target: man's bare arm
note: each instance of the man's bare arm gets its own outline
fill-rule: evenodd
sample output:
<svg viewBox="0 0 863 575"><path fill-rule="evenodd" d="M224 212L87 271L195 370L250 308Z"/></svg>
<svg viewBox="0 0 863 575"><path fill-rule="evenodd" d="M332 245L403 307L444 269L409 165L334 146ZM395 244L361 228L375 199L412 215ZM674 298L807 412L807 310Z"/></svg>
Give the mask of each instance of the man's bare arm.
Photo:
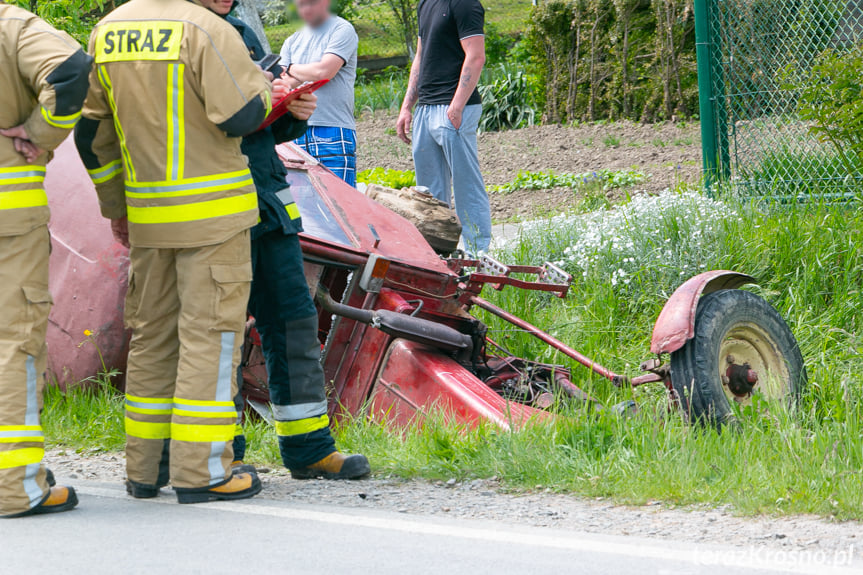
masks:
<svg viewBox="0 0 863 575"><path fill-rule="evenodd" d="M474 36L460 40L465 56L457 89L447 112L448 117L456 129L460 128L462 115L465 105L476 88L485 62L485 45L483 36Z"/></svg>
<svg viewBox="0 0 863 575"><path fill-rule="evenodd" d="M305 64L291 64L288 71L288 75L302 82L312 82L324 79L331 80L345 64L344 60L340 57L331 53L323 54L321 61Z"/></svg>
<svg viewBox="0 0 863 575"><path fill-rule="evenodd" d="M416 54L411 66L408 84L399 115L396 128L398 137L406 143L410 144L411 142L409 135L412 119L412 110L419 98L418 87L421 53L421 42L418 38Z"/></svg>

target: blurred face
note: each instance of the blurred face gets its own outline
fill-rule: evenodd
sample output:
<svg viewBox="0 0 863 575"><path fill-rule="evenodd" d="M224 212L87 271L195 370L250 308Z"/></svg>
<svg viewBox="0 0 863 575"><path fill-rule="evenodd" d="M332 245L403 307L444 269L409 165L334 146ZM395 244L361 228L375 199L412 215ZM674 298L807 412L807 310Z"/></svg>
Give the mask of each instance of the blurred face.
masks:
<svg viewBox="0 0 863 575"><path fill-rule="evenodd" d="M202 5L213 12L222 16L226 16L231 10L234 0L200 0Z"/></svg>
<svg viewBox="0 0 863 575"><path fill-rule="evenodd" d="M295 0L298 14L306 24L313 28L320 26L326 21L330 14L330 0Z"/></svg>

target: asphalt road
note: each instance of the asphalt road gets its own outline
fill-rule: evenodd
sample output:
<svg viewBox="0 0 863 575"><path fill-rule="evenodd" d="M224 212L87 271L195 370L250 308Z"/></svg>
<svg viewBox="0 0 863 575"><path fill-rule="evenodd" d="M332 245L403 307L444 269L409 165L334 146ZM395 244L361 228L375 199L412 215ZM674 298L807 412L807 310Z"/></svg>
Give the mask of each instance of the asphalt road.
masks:
<svg viewBox="0 0 863 575"><path fill-rule="evenodd" d="M166 489L158 500L136 501L126 496L121 486L76 481L81 503L77 510L59 515L0 521L0 573L129 574L176 574L339 573L480 575L484 574L541 573L598 575L631 573L663 575L789 573L837 574L862 573L863 567L842 565L842 558L784 556L764 549L683 545L676 546L666 542L470 520L440 520L398 513L383 513L309 505L300 507L293 503L263 499L180 506Z"/></svg>

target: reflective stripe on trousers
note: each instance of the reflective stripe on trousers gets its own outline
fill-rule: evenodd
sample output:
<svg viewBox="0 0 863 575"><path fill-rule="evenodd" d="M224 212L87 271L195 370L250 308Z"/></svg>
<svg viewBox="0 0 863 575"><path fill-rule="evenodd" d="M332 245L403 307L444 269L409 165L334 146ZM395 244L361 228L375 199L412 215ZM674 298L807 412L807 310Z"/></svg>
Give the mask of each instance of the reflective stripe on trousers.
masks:
<svg viewBox="0 0 863 575"><path fill-rule="evenodd" d="M42 186L45 178L45 167L37 166L18 166L12 167L0 168L0 210L46 206L48 205L47 196Z"/></svg>
<svg viewBox="0 0 863 575"><path fill-rule="evenodd" d="M0 426L0 443L44 443L44 436L39 419L37 387L38 376L35 365L35 359L31 356L27 356L25 368L26 374L26 404L24 422L24 426ZM43 492L36 480L44 454L44 447L26 447L0 452L0 469L9 469L17 467L25 467L23 482L23 489L29 499L29 507L31 508L40 503L43 497Z"/></svg>

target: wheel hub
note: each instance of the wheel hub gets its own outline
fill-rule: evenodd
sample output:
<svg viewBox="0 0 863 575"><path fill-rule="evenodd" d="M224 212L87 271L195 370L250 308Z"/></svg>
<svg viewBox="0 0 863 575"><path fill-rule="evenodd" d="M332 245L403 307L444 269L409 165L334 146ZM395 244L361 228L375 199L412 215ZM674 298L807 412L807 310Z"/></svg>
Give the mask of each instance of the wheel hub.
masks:
<svg viewBox="0 0 863 575"><path fill-rule="evenodd" d="M740 397L748 397L751 393L758 382L758 373L752 369L749 363L744 363L741 365L735 363L735 359L733 355L728 355L726 359L728 366L722 380L723 382L734 395Z"/></svg>
<svg viewBox="0 0 863 575"><path fill-rule="evenodd" d="M731 327L723 339L720 349L720 356L725 360L720 362L720 376L729 399L739 403L746 403L756 389L767 398L779 398L786 395L789 375L785 359L770 335L760 326L754 323L743 322Z"/></svg>

